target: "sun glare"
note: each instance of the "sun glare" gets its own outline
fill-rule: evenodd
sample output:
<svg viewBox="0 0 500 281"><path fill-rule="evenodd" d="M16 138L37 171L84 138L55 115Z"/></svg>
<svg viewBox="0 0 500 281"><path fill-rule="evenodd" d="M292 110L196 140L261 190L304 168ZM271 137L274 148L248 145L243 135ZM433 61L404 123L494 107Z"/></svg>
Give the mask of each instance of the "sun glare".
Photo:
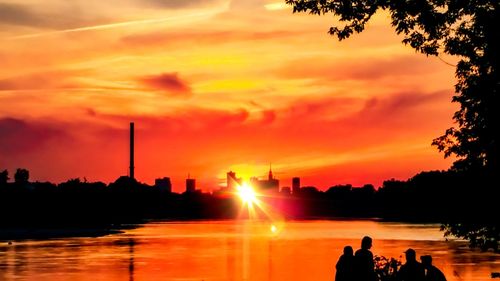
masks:
<svg viewBox="0 0 500 281"><path fill-rule="evenodd" d="M278 230L278 229L275 225L271 225L271 228L270 229L272 233L276 233Z"/></svg>
<svg viewBox="0 0 500 281"><path fill-rule="evenodd" d="M244 183L239 186L238 193L239 196L244 203L251 204L257 200L255 191L253 189L248 183Z"/></svg>

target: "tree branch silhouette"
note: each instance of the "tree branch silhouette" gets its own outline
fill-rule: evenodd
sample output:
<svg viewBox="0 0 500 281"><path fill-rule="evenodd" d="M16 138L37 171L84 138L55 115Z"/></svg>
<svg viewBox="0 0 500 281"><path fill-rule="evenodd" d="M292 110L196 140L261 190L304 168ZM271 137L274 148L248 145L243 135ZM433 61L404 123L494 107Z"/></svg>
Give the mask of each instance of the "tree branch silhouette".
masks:
<svg viewBox="0 0 500 281"><path fill-rule="evenodd" d="M373 15L379 10L389 11L392 25L396 33L404 35L403 43L428 56L438 56L443 53L458 57L455 74L457 79L453 101L460 104L460 108L453 116L455 126L446 130L443 135L434 139L431 144L447 157L453 156L457 159L452 166L452 170L467 172L477 176L485 176L494 181L496 173L499 169L498 133L500 129L498 112L500 83L498 78L499 58L498 33L497 29L499 16L498 11L500 3L496 0L418 0L412 1L390 0L285 0L287 4L292 5L294 13L303 12L318 15L333 14L342 25L330 27L329 33L341 40L348 39L352 34L362 32ZM466 238L474 245L479 241L491 239L498 243L499 226L495 231L467 231L467 229L476 229L483 226L470 227L463 224L450 224L445 226L447 233ZM486 235L485 239L478 238L477 235ZM489 225L487 230L492 230Z"/></svg>

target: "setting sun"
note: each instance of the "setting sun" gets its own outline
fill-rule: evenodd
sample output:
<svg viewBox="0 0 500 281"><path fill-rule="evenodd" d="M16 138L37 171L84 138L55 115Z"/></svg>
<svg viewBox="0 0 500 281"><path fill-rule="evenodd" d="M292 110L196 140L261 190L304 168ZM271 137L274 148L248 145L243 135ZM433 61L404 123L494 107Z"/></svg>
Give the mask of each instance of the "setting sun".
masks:
<svg viewBox="0 0 500 281"><path fill-rule="evenodd" d="M238 194L242 201L247 204L251 205L252 203L256 202L257 198L256 199L256 194L253 188L247 183L243 183L243 184L239 186L238 190Z"/></svg>

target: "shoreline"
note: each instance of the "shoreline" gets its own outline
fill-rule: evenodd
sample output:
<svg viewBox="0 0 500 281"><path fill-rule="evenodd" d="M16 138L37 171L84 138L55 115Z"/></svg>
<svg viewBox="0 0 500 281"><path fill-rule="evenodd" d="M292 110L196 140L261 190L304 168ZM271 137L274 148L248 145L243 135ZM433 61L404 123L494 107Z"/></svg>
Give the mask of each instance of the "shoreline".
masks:
<svg viewBox="0 0 500 281"><path fill-rule="evenodd" d="M76 227L68 228L58 228L53 228L0 228L0 242L4 242L11 243L15 241L30 240L44 240L66 238L76 238L78 237L93 238L105 236L113 234L118 234L123 233L125 228L74 228Z"/></svg>

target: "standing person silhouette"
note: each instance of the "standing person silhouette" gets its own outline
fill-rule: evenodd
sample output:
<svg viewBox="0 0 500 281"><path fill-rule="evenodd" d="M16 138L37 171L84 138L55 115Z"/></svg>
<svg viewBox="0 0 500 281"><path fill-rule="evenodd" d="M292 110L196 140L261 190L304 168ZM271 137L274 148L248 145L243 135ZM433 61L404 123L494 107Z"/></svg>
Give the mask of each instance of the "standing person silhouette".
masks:
<svg viewBox="0 0 500 281"><path fill-rule="evenodd" d="M376 281L377 279L375 274L374 267L373 255L370 250L372 246L372 240L369 236L364 236L361 242L361 249L357 250L355 254L355 267L356 281Z"/></svg>
<svg viewBox="0 0 500 281"><path fill-rule="evenodd" d="M425 281L446 281L445 275L443 274L441 270L440 270L432 264L432 256L428 255L424 255L426 256L421 256L421 263L424 268L425 272Z"/></svg>
<svg viewBox="0 0 500 281"><path fill-rule="evenodd" d="M416 251L410 248L405 251L406 263L402 266L397 275L397 281L425 281L425 274L424 267L416 259Z"/></svg>
<svg viewBox="0 0 500 281"><path fill-rule="evenodd" d="M336 270L335 281L355 281L354 270L354 261L353 248L350 246L345 246L344 248L343 255L341 255L336 265Z"/></svg>

